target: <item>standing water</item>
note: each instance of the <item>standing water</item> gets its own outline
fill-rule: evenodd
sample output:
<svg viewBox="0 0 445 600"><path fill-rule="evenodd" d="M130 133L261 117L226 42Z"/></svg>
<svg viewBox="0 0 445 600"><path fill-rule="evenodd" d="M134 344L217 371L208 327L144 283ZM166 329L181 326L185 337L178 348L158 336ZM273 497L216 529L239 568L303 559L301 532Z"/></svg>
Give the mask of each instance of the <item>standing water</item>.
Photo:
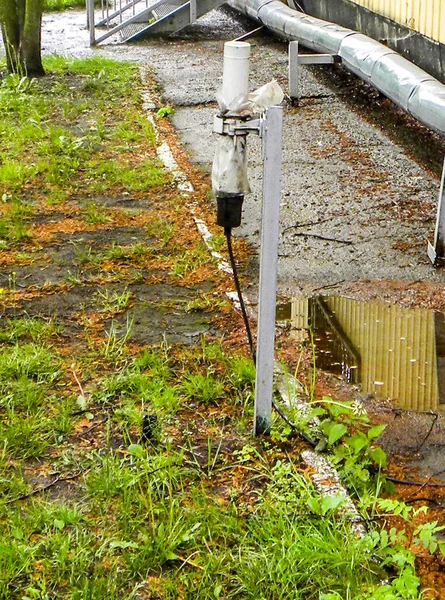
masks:
<svg viewBox="0 0 445 600"><path fill-rule="evenodd" d="M340 297L320 297L316 298L296 298L277 307L277 320L288 323L291 327L291 334L298 338L311 330L316 354L316 367L343 377L347 382L361 385L363 392L391 399L404 408L421 411L443 411L445 407L445 314L431 310L402 308L379 301L364 302Z"/></svg>

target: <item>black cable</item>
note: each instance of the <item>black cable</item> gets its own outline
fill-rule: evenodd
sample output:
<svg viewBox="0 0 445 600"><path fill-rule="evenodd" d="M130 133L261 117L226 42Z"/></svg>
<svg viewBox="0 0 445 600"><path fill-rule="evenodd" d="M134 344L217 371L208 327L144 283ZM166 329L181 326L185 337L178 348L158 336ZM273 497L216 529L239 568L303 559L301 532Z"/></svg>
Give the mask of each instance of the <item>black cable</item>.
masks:
<svg viewBox="0 0 445 600"><path fill-rule="evenodd" d="M286 423L289 427L299 435L299 437L308 443L315 448L318 442L311 438L298 428L287 416L276 403L272 398L272 405L274 409L278 414Z"/></svg>
<svg viewBox="0 0 445 600"><path fill-rule="evenodd" d="M234 279L236 289L240 305L244 323L248 339L251 354L254 364L256 364L256 353L249 321L239 281L237 269L234 257L231 239L231 227L225 227L224 232L226 237L229 257ZM315 448L316 442L300 430L283 412L272 398L272 406L281 418L305 441Z"/></svg>
<svg viewBox="0 0 445 600"><path fill-rule="evenodd" d="M242 294L238 276L237 269L234 257L231 239L231 227L225 227L224 232L226 237L229 256L236 289L240 305L249 344L251 354L254 364L256 364L256 353L249 321Z"/></svg>

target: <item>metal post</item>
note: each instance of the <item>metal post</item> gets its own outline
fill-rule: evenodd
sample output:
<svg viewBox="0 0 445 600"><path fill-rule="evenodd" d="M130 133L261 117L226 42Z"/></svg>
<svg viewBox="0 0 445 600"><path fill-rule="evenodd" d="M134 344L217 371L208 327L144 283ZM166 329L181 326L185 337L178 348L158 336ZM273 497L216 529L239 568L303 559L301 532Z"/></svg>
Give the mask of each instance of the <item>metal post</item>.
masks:
<svg viewBox="0 0 445 600"><path fill-rule="evenodd" d="M90 44L91 46L95 45L95 17L94 4L94 0L87 0L87 25L89 29L90 39Z"/></svg>
<svg viewBox="0 0 445 600"><path fill-rule="evenodd" d="M337 64L343 62L339 55L329 53L305 54L299 54L299 50L298 41L293 41L289 43L288 56L288 76L289 96L292 98L299 98L299 83L300 69L301 65L318 65Z"/></svg>
<svg viewBox="0 0 445 600"><path fill-rule="evenodd" d="M440 261L445 261L445 183L445 159L444 161L440 190L438 202L438 206L434 241L434 245L428 242L428 255L434 266Z"/></svg>
<svg viewBox="0 0 445 600"><path fill-rule="evenodd" d="M191 24L196 22L197 18L197 7L196 0L190 0L190 22Z"/></svg>
<svg viewBox="0 0 445 600"><path fill-rule="evenodd" d="M281 187L282 139L282 129L283 109L279 106L273 106L266 111L266 117L262 125L263 147L263 198L260 267L257 350L255 400L254 417L254 435L269 432L273 389L274 357L278 251L279 215Z"/></svg>
<svg viewBox="0 0 445 600"><path fill-rule="evenodd" d="M289 96L292 98L298 98L299 94L298 83L299 78L299 74L298 41L292 41L289 43L288 56L288 74Z"/></svg>

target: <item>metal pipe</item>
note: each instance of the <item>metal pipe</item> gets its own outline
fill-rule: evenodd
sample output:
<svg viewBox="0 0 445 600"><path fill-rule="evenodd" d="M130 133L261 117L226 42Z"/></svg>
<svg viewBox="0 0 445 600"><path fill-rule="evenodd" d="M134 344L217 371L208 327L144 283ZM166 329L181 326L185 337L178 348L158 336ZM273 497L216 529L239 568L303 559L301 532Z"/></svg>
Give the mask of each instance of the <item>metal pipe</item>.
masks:
<svg viewBox="0 0 445 600"><path fill-rule="evenodd" d="M292 9L278 0L229 0L232 6L257 21L280 37L289 40L297 40L307 47L318 52L327 52L340 55L344 66L353 73L369 83L412 116L441 135L445 136L445 86L433 77L392 50L369 37L338 25L330 23Z"/></svg>

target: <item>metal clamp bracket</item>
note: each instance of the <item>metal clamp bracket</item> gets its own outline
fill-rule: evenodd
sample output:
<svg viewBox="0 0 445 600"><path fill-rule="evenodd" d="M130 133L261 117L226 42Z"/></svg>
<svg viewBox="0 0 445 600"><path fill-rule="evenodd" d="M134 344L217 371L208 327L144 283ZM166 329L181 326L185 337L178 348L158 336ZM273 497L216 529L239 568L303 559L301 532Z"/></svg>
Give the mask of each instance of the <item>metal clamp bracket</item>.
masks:
<svg viewBox="0 0 445 600"><path fill-rule="evenodd" d="M255 133L261 136L264 119L263 117L250 119L252 118L243 119L239 117L229 117L214 115L213 132L222 135L236 136L237 135L246 135L249 133Z"/></svg>

